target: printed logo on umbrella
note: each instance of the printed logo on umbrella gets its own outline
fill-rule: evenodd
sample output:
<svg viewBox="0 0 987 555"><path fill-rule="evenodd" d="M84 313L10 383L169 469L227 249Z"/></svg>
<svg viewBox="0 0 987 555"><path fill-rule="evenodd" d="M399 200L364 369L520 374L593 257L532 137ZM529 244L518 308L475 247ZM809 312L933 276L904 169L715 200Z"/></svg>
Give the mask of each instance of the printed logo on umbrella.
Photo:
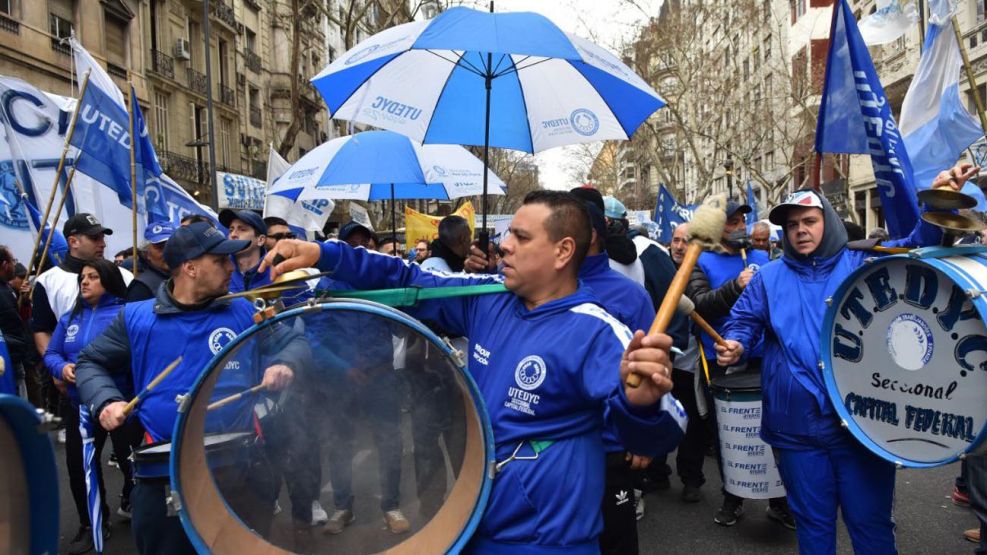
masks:
<svg viewBox="0 0 987 555"><path fill-rule="evenodd" d="M441 177L445 177L447 174L446 170L442 167L437 165L433 165L433 170L435 174Z"/></svg>
<svg viewBox="0 0 987 555"><path fill-rule="evenodd" d="M595 134L599 128L599 120L593 112L587 109L582 108L573 111L569 118L572 128L578 133L585 136L591 136Z"/></svg>

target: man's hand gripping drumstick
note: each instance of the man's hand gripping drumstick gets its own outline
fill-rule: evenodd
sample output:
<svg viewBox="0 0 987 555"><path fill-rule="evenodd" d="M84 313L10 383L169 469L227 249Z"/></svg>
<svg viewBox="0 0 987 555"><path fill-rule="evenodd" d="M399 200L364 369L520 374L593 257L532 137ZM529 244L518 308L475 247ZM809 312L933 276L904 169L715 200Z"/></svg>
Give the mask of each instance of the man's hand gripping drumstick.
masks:
<svg viewBox="0 0 987 555"><path fill-rule="evenodd" d="M647 336L663 335L679 306L679 300L683 295L689 278L704 247L717 244L720 240L726 220L726 198L722 194L708 198L697 210L689 226L689 244L684 255L683 260L670 285L659 308ZM642 376L648 376L647 372L636 370L625 375L622 368L622 376L628 389L636 388L641 384ZM662 369L667 377L671 377L671 368L667 366ZM625 353L625 359L629 354Z"/></svg>

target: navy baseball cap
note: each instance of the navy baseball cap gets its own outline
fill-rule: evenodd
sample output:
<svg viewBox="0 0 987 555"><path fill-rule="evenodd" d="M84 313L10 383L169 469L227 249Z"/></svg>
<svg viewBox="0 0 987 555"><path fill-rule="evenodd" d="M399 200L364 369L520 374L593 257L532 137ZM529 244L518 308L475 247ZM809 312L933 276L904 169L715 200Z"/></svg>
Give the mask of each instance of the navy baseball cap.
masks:
<svg viewBox="0 0 987 555"><path fill-rule="evenodd" d="M174 234L174 228L170 222L152 222L147 225L144 232L144 237L147 242L151 244L158 244L166 241Z"/></svg>
<svg viewBox="0 0 987 555"><path fill-rule="evenodd" d="M198 222L176 229L167 242L163 254L166 262L170 268L178 268L183 262L195 259L206 254L232 255L250 246L250 241L226 239L222 232L206 222Z"/></svg>
<svg viewBox="0 0 987 555"><path fill-rule="evenodd" d="M747 214L752 212L752 207L746 204L742 204L734 200L728 200L726 208L726 212L727 218L733 217L736 213Z"/></svg>
<svg viewBox="0 0 987 555"><path fill-rule="evenodd" d="M339 240L344 241L356 230L361 229L365 231L370 236L372 232L365 226L354 220L349 222L342 227L339 232L338 236Z"/></svg>
<svg viewBox="0 0 987 555"><path fill-rule="evenodd" d="M267 226L262 218L257 214L250 210L240 210L236 211L229 209L224 209L219 214L218 218L220 222L224 227L229 228L234 219L238 219L255 229L258 235L267 235Z"/></svg>

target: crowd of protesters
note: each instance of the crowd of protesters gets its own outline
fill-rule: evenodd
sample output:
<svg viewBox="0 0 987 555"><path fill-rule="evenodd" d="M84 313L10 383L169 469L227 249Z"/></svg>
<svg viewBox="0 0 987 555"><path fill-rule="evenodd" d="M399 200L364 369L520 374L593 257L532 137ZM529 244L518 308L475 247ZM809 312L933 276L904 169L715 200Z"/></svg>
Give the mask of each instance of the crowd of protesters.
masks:
<svg viewBox="0 0 987 555"><path fill-rule="evenodd" d="M624 205L592 188L530 193L501 242L483 249L465 218L444 217L433 240L410 243L406 256L396 238L351 220L326 242L305 242L281 218L262 218L250 210L223 210L217 222L201 217L148 225L135 260L129 249L106 261L105 236L114 233L90 214L75 214L63 225L69 251L63 260L33 276L0 245L0 329L14 365L14 393L61 417L64 427L58 434L78 523L66 551L73 555L93 550L79 422L81 407L94 417L96 461L108 437L124 486L110 493L99 479L103 511L130 520L135 544L141 553L189 553L193 549L177 517L166 510L167 477L135 477L130 455L145 444L170 441L175 403L150 398L130 417L125 406L174 355L173 343L205 334L221 323L238 334L250 326L254 309L248 301L218 302L218 297L269 285L278 273L300 268L325 272L314 289L370 289L503 283L509 294L434 300L409 310L464 350L505 353L470 371L488 401L498 461L510 462L498 476L483 520L471 543L472 551L493 553L524 544L529 552L638 553L637 526L649 491L671 488L672 457L684 504L703 498L705 457L722 458L712 391L725 376L751 375L763 399L761 438L773 449L787 495L770 499L765 516L796 533L802 553L835 553L836 513L840 509L857 553L895 553L893 513L895 467L867 451L838 422L816 366L825 291L819 283L837 283L869 253L846 247L851 240L915 247L939 242L939 230L921 222L909 238L892 243L841 220L825 198L812 190L797 191L770 210L769 221L782 229L776 238L769 224L744 225L749 206L730 200L725 207L726 224L718 244L700 256L685 292L695 308L727 341L718 345L681 312L658 338L633 332L648 330L683 259L689 239L689 224L677 226L667 246L630 227ZM302 496L286 474L294 521L340 535L355 520L340 465L351 466L352 454L329 462L334 488L333 511L325 511L317 494ZM539 370L540 415L520 416L504 407L499 388L515 379L515 359L530 352L550 361ZM312 356L303 334L281 337L277 352L255 378L273 392L294 388L300 361ZM388 530L398 535L410 531L397 487L401 464L381 474L381 507ZM987 492L981 491L982 460L972 456L956 485L953 502L987 511ZM391 417L357 404L381 429L374 431L380 454L393 451L401 401L395 395ZM187 356L168 392L187 390L213 353L207 347ZM712 522L729 527L743 517L744 498L723 489ZM973 174L960 165L938 181L960 185ZM525 505L502 489L509 480L533 501ZM433 465L418 448L423 440L415 438L415 465ZM243 516L261 529L272 514ZM624 385L633 372L645 378L640 389ZM796 294L801 303L774 303L775 296ZM565 482L566 499L546 499ZM982 534L974 528L966 537L980 543ZM565 338L570 327L587 339ZM152 340L150 329L171 341ZM388 340L386 361L396 358ZM114 532L104 519L104 537Z"/></svg>

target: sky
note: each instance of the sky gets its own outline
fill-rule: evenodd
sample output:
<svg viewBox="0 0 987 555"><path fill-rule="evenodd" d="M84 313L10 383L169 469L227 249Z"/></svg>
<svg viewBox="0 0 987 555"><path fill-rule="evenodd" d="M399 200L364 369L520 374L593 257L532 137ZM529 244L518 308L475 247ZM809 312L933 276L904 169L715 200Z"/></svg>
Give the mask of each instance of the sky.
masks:
<svg viewBox="0 0 987 555"><path fill-rule="evenodd" d="M584 37L615 52L617 46L633 38L635 29L650 17L656 17L663 0L495 0L494 8L496 12L519 11L533 11L546 16L564 31ZM566 163L566 147L550 149L534 156L539 168L540 179L543 186L550 189L568 189L579 184L572 182ZM488 9L489 1L473 1L463 3L477 8Z"/></svg>

